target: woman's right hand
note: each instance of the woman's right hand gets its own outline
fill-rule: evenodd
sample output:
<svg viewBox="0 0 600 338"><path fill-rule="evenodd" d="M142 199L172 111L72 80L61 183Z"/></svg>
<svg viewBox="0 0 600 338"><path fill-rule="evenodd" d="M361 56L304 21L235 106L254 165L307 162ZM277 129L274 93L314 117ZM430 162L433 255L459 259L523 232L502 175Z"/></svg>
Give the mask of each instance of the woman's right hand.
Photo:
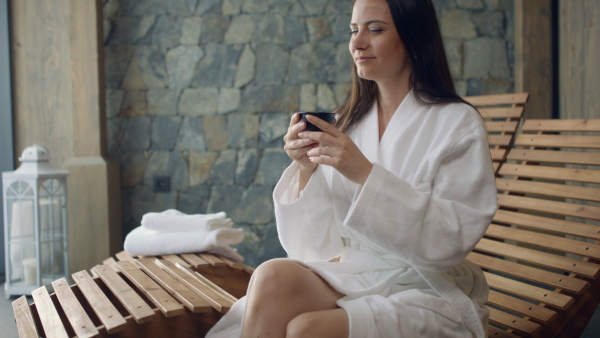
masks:
<svg viewBox="0 0 600 338"><path fill-rule="evenodd" d="M307 152L314 147L318 146L318 142L314 140L299 138L298 133L302 131L306 128L306 124L299 121L300 117L299 113L294 113L291 118L289 127L287 132L283 139L285 142L284 149L290 158L299 164L303 173L312 173L318 164L312 162L307 155Z"/></svg>

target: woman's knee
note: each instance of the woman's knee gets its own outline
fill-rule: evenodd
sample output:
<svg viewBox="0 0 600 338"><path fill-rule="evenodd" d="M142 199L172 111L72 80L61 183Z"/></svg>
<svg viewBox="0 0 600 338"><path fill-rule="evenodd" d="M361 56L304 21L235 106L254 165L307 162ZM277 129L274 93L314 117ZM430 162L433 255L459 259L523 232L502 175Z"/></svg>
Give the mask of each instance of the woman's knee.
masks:
<svg viewBox="0 0 600 338"><path fill-rule="evenodd" d="M271 260L262 264L254 271L249 292L255 292L257 291L269 294L278 294L286 292L286 290L293 290L295 286L301 279L299 275L301 271L297 270L305 268L292 261L286 260Z"/></svg>

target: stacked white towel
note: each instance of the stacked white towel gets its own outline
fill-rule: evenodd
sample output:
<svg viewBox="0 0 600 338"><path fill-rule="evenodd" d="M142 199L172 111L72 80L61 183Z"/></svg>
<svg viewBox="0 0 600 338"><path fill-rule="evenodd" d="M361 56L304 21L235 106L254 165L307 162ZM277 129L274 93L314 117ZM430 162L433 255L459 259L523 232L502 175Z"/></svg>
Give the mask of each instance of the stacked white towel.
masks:
<svg viewBox="0 0 600 338"><path fill-rule="evenodd" d="M149 213L144 215L140 226L131 231L126 237L124 245L125 251L134 256L150 256L199 252L208 252L224 256L241 263L244 259L231 246L242 242L244 237L244 230L232 228L233 222L226 216L225 211L213 214L203 214L189 215L174 209L170 209L160 213Z"/></svg>

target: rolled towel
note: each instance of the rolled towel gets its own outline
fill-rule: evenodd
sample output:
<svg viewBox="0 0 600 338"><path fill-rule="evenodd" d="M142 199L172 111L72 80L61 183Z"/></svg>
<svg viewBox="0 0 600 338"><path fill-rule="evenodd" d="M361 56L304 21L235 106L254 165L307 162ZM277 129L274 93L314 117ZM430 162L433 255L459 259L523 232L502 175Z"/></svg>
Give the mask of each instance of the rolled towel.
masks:
<svg viewBox="0 0 600 338"><path fill-rule="evenodd" d="M134 256L152 256L174 254L202 252L207 252L221 255L229 258L237 262L242 262L244 258L229 246L242 243L244 236L243 229L223 228L205 232L161 232L147 229L141 225L130 232L126 237L124 245L125 251Z"/></svg>
<svg viewBox="0 0 600 338"><path fill-rule="evenodd" d="M142 216L141 225L148 229L163 232L182 232L207 231L222 228L231 228L233 223L230 218L226 218L225 212L220 212L212 214L197 214L189 215L174 209L169 209L161 213L151 212Z"/></svg>

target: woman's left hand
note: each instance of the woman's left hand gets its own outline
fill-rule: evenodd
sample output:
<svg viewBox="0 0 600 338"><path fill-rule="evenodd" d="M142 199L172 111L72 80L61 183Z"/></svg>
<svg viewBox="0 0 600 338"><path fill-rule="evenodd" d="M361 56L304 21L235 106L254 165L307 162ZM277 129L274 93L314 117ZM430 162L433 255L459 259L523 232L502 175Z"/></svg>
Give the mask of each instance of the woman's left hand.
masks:
<svg viewBox="0 0 600 338"><path fill-rule="evenodd" d="M373 166L373 165L363 154L352 140L345 134L341 132L331 125L317 117L312 116L307 114L307 120L319 128L324 132L318 132L304 131L298 134L299 138L311 139L319 142L320 146L314 148L308 151L307 155L312 162L325 165L331 166L351 181L360 185L364 184Z"/></svg>

